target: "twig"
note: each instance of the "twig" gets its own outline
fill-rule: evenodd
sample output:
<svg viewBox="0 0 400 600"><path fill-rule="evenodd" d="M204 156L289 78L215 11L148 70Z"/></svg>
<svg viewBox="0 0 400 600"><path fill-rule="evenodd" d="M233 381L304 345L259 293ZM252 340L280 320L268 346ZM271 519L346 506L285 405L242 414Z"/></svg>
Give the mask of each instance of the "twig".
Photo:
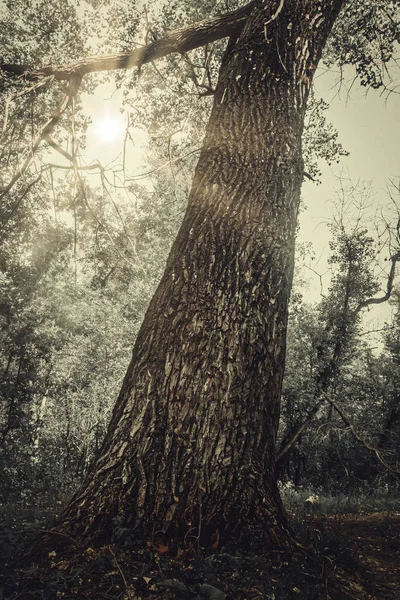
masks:
<svg viewBox="0 0 400 600"><path fill-rule="evenodd" d="M5 102L4 109L4 113L2 129L0 137L0 142L2 142L3 138L4 138L7 127L8 121L8 113L10 101L8 98Z"/></svg>
<svg viewBox="0 0 400 600"><path fill-rule="evenodd" d="M32 188L35 185L39 182L41 178L41 174L36 178L30 182L23 192L19 197L11 209L10 213L7 216L4 222L4 224L8 222L13 216L16 211L17 211L23 200Z"/></svg>
<svg viewBox="0 0 400 600"><path fill-rule="evenodd" d="M341 407L327 395L324 395L326 399L336 411L349 429L353 436L357 441L361 443L370 451L374 453L380 463L389 471L397 475L400 475L400 470L397 469L387 464L382 455L381 451L367 442L356 430L354 426L346 415Z"/></svg>
<svg viewBox="0 0 400 600"><path fill-rule="evenodd" d="M78 542L71 537L61 532L57 531L42 529L41 528L40 532L63 537L67 539L72 542L75 546L77 548L79 548L80 547L78 543Z"/></svg>
<svg viewBox="0 0 400 600"><path fill-rule="evenodd" d="M126 593L127 593L128 597L130 600L134 600L135 596L132 596L131 593L130 589L128 587L127 581L121 567L113 550L111 546L108 546L108 549L114 560L120 574L124 583Z"/></svg>
<svg viewBox="0 0 400 600"><path fill-rule="evenodd" d="M276 11L271 17L269 20L264 22L264 36L266 40L267 38L267 28L269 24L273 22L277 18L281 11L283 7L284 3L285 0L280 0L280 3Z"/></svg>
<svg viewBox="0 0 400 600"><path fill-rule="evenodd" d="M317 180L308 173L309 172L303 171L303 175L308 179L315 183L316 181Z"/></svg>
<svg viewBox="0 0 400 600"><path fill-rule="evenodd" d="M76 96L80 83L80 78L74 77L70 82L66 93L60 102L56 110L52 116L42 129L40 133L29 149L29 153L23 164L18 168L8 185L0 192L0 200L7 194L26 171L32 162L35 154L42 140L46 139L52 132L72 100Z"/></svg>

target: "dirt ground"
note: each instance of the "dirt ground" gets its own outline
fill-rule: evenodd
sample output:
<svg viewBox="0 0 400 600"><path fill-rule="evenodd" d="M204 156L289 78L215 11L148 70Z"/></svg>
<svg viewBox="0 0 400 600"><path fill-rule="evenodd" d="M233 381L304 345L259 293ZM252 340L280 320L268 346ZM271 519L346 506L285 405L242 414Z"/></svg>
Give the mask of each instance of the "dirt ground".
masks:
<svg viewBox="0 0 400 600"><path fill-rule="evenodd" d="M155 549L123 548L111 545L97 549L87 548L69 555L55 547L45 553L44 560L15 570L7 558L8 551L2 557L5 577L0 587L0 600L62 599L67 600L88 598L114 600L162 600L170 599L193 600L284 600L288 599L311 600L400 600L400 512L380 512L366 515L316 515L293 519L293 527L303 549L295 559L281 556L261 556L248 551L237 552L229 548L204 549L198 554L184 560L158 553Z"/></svg>
<svg viewBox="0 0 400 600"><path fill-rule="evenodd" d="M348 543L348 547L365 570L361 579L363 584L373 600L400 600L400 512L376 512L371 514L359 515L323 516L314 517L311 524L317 529L321 528L340 537Z"/></svg>

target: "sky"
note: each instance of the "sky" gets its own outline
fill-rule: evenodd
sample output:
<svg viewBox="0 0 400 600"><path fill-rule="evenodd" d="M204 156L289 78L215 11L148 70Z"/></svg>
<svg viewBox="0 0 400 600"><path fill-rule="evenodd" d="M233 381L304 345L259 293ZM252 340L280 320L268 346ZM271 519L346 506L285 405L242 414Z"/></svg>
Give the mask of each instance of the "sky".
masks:
<svg viewBox="0 0 400 600"><path fill-rule="evenodd" d="M375 213L382 208L386 212L392 207L387 188L391 179L398 184L400 177L400 93L392 93L387 97L378 90L367 89L356 83L348 90L353 79L353 72L349 67L345 72L346 85L339 88L337 82L337 72L327 71L323 66L317 71L314 83L317 97L321 96L330 105L326 114L328 119L339 132L339 140L350 155L342 158L340 163L331 167L321 162L322 177L320 186L308 181L303 184L302 196L307 209L300 214L299 242L312 241L315 257L312 266L319 274L323 275L323 291L326 291L329 281L327 262L330 236L328 225L334 211L334 202L340 190L340 177L347 183L358 184L359 189L369 189L369 207L366 211L365 225L373 232ZM373 307L365 317L365 325L367 329L379 328L390 317L392 310L388 304ZM321 282L318 276L309 271L309 283L305 298L310 301L319 301L321 290ZM396 281L400 281L400 268Z"/></svg>
<svg viewBox="0 0 400 600"><path fill-rule="evenodd" d="M376 203L388 204L386 188L390 179L399 180L400 174L399 153L400 127L400 95L393 94L386 98L378 91L364 88L355 84L348 95L345 85L341 91L336 84L337 75L334 71L328 72L322 67L316 75L315 83L316 95L320 95L330 106L327 112L327 117L339 132L339 139L345 149L350 153L348 157L343 157L339 164L331 167L321 163L322 173L322 184L317 186L307 180L303 186L303 196L308 209L301 219L301 228L305 237L313 237L316 245L320 248L327 233L319 235L317 230L332 210L330 203L339 187L338 178L342 175L346 178L350 177L353 182L370 182L376 193ZM347 77L351 81L351 72L348 68Z"/></svg>

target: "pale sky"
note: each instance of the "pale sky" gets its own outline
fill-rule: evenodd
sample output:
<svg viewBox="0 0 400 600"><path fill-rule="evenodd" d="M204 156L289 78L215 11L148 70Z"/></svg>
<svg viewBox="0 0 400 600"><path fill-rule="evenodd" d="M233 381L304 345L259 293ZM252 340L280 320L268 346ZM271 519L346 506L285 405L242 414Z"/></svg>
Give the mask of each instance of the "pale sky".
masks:
<svg viewBox="0 0 400 600"><path fill-rule="evenodd" d="M317 186L307 180L303 187L303 194L308 210L302 217L301 228L305 237L314 239L315 243L322 243L326 233L317 236L315 228L326 218L330 211L329 202L337 185L337 179L343 172L355 182L360 179L365 182L370 182L377 193L377 201L387 204L388 200L386 189L389 179L400 179L399 151L400 129L400 95L392 94L386 99L376 90L363 88L356 83L348 96L346 89L339 90L335 84L336 74L324 72L319 78L317 71L315 82L316 96L320 95L330 106L327 112L327 117L339 132L339 139L345 149L351 153L348 157L343 157L340 164L330 167L322 163L322 184Z"/></svg>
<svg viewBox="0 0 400 600"><path fill-rule="evenodd" d="M328 119L339 132L339 140L350 155L342 158L340 164L331 167L321 162L322 182L319 186L307 180L303 186L302 195L307 208L300 216L300 228L299 241L312 241L316 257L312 266L322 275L327 269L326 259L329 252L329 233L327 222L331 216L333 207L332 202L340 187L340 175L354 183L360 182L360 186L371 183L371 207L368 212L373 215L375 208L382 207L387 209L391 205L387 190L390 178L398 183L400 178L399 150L400 130L400 95L394 92L386 98L379 90L365 89L355 82L349 94L345 85L340 91L335 83L337 76L334 72L326 73L323 66L316 75L315 83L316 95L324 98L330 105L326 114ZM387 304L372 309L366 317L368 329L379 326L390 317L391 310ZM307 299L318 300L320 293L320 279L310 272ZM327 274L323 279L325 291L330 279ZM346 79L351 82L351 72L349 68L346 73ZM373 231L373 221L367 223ZM397 280L400 281L400 265Z"/></svg>

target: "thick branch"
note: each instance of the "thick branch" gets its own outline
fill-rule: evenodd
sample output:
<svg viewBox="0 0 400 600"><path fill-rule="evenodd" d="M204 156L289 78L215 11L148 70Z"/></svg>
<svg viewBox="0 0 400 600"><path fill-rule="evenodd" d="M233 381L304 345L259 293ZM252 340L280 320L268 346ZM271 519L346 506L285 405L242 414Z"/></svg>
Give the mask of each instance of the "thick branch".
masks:
<svg viewBox="0 0 400 600"><path fill-rule="evenodd" d="M66 151L58 144L53 140L49 134L44 134L43 136L42 134L42 139L46 141L49 145L51 147L64 157L71 162L73 162L73 158L71 154Z"/></svg>
<svg viewBox="0 0 400 600"><path fill-rule="evenodd" d="M50 66L34 71L27 65L4 64L0 65L0 69L12 75L22 76L26 79L37 81L41 75L47 76L52 75L58 80L68 80L73 76L82 77L89 73L139 67L147 63L175 52L183 53L235 34L242 28L256 2L252 0L250 3L233 12L177 29L169 33L145 47L136 49L131 52L119 53L110 55L89 57L67 66Z"/></svg>
<svg viewBox="0 0 400 600"><path fill-rule="evenodd" d="M294 444L298 439L306 427L311 423L321 406L325 400L325 397L322 397L314 406L308 413L306 418L296 431L290 438L283 446L279 451L277 455L277 464Z"/></svg>
<svg viewBox="0 0 400 600"><path fill-rule="evenodd" d="M380 304L386 302L390 298L393 288L393 284L395 275L396 265L399 260L400 262L400 250L391 259L391 268L388 276L386 289L386 293L382 297L378 298L371 298L361 302L355 310L352 316L356 316L363 308L365 308L370 305L376 304Z"/></svg>

